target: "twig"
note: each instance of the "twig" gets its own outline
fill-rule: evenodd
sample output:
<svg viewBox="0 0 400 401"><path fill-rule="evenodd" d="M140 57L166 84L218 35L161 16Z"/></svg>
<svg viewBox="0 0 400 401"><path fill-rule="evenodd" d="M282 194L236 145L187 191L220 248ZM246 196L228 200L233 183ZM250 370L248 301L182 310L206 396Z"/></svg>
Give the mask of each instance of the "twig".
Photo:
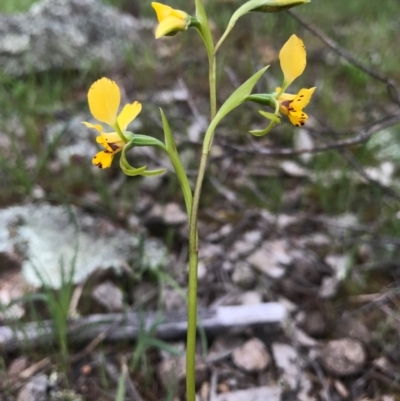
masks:
<svg viewBox="0 0 400 401"><path fill-rule="evenodd" d="M98 314L70 321L68 329L68 341L73 344L88 342L95 338L92 344L94 348L101 341L106 340L114 342L119 341L134 341L141 328L149 329L157 325L156 336L163 339L176 339L185 335L187 328L186 311L166 313L162 315L155 313L138 314L133 312L124 314ZM199 312L199 319L205 332L214 333L234 327L238 328L256 325L272 325L281 324L286 316L286 311L283 305L276 303L263 303L265 304L234 306L224 306L213 309L204 309ZM14 329L8 326L0 326L0 351L7 352L12 352L20 349L47 346L55 341L55 331L54 324L50 321L28 323Z"/></svg>
<svg viewBox="0 0 400 401"><path fill-rule="evenodd" d="M359 128L353 129L349 134L360 132L359 134L352 138L331 142L327 144L310 148L293 149L293 148L252 147L252 148L235 145L232 145L231 141L224 140L220 140L219 145L235 151L242 154L254 154L274 156L281 156L298 155L308 153L317 153L361 144L365 142L376 133L380 131L400 123L400 114L398 115L393 115ZM321 131L321 135L328 134Z"/></svg>
<svg viewBox="0 0 400 401"><path fill-rule="evenodd" d="M291 10L287 13L293 18L322 41L327 46L333 51L342 57L362 71L373 78L385 84L392 101L399 105L400 105L400 95L397 89L396 83L391 79L373 69L361 62L349 52L343 48L335 41L327 35L323 30L304 19Z"/></svg>

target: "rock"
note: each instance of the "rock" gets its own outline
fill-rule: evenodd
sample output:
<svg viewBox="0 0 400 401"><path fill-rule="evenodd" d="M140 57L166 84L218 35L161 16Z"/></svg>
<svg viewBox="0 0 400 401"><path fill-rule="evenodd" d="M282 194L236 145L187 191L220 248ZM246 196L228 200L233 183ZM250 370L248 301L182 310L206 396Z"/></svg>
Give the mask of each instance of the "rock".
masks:
<svg viewBox="0 0 400 401"><path fill-rule="evenodd" d="M162 383L166 389L170 388L171 384L171 380L181 386L183 386L185 381L186 375L186 356L185 355L178 357L172 357L170 356L163 359L157 366L157 373ZM199 385L207 379L207 367L198 355L196 358L195 377L196 385Z"/></svg>
<svg viewBox="0 0 400 401"><path fill-rule="evenodd" d="M118 312L123 310L123 303L124 297L123 293L120 288L110 281L105 281L107 282L102 283L95 287L92 293L92 298L108 312Z"/></svg>
<svg viewBox="0 0 400 401"><path fill-rule="evenodd" d="M270 357L263 342L256 338L253 338L234 350L232 353L232 359L234 364L238 367L248 372L260 372L264 370L269 366L270 362Z"/></svg>
<svg viewBox="0 0 400 401"><path fill-rule="evenodd" d="M369 345L372 341L372 337L370 332L366 326L358 319L350 316L345 316L340 319L335 325L336 329L335 332L335 336L339 338L343 338L348 337L358 340L365 345Z"/></svg>
<svg viewBox="0 0 400 401"><path fill-rule="evenodd" d="M255 272L248 263L244 262L238 261L234 268L232 275L232 279L233 283L234 283L242 288L246 289L250 288L254 285L256 278Z"/></svg>
<svg viewBox="0 0 400 401"><path fill-rule="evenodd" d="M30 379L28 383L22 388L17 397L17 401L47 401L49 397L47 397L50 384L49 380L46 375L40 374L41 375L34 376Z"/></svg>
<svg viewBox="0 0 400 401"><path fill-rule="evenodd" d="M327 332L328 327L327 326L327 322L325 314L318 310L313 311L307 311L306 316L305 314L305 319L302 325L305 332L309 335L313 337L320 337L324 336Z"/></svg>
<svg viewBox="0 0 400 401"><path fill-rule="evenodd" d="M221 394L214 396L213 400L218 401L277 401L281 400L281 388L277 386L266 386L264 387L253 388L227 393Z"/></svg>
<svg viewBox="0 0 400 401"><path fill-rule="evenodd" d="M138 36L139 23L135 18L97 0L43 0L32 5L28 12L24 13L7 15L0 15L0 67L5 73L18 76L34 72L41 72L51 70L85 70L92 64L97 63L104 68L112 68L119 65L124 61L126 53L137 40Z"/></svg>
<svg viewBox="0 0 400 401"><path fill-rule="evenodd" d="M164 287L162 290L162 299L164 306L165 311L168 312L174 311L183 310L186 308L186 295L185 293L183 294L179 292L175 289L167 288Z"/></svg>
<svg viewBox="0 0 400 401"><path fill-rule="evenodd" d="M96 269L103 268L112 268L119 270L123 264L131 260L140 260L142 266L151 269L156 269L166 261L166 251L160 242L150 239L144 240L144 250L140 250L141 238L113 226L108 220L93 216L75 207L64 207L38 203L12 207L0 210L0 238L5 237L15 248L22 260L22 270L24 278L27 282L35 286L40 287L44 281L55 288L59 287L61 283L61 275L64 270L64 280L70 279L75 283L83 280ZM3 236L12 231L12 235ZM19 224L13 224L17 219Z"/></svg>
<svg viewBox="0 0 400 401"><path fill-rule="evenodd" d="M248 258L249 263L263 273L275 279L282 278L286 272L286 268L293 260L286 250L286 242L282 240L275 240L277 241L264 242L261 247Z"/></svg>
<svg viewBox="0 0 400 401"><path fill-rule="evenodd" d="M280 381L284 383L284 387L290 392L292 390L296 390L297 395L296 399L302 401L311 401L312 399L308 394L312 387L311 383L305 374L302 366L302 362L296 349L290 345L282 343L272 343L272 351L276 366L280 369Z"/></svg>
<svg viewBox="0 0 400 401"><path fill-rule="evenodd" d="M256 291L248 291L241 294L240 299L240 303L243 305L248 305L261 304L262 302L262 295Z"/></svg>
<svg viewBox="0 0 400 401"><path fill-rule="evenodd" d="M321 282L320 289L319 287L318 293L318 297L322 299L330 299L334 298L337 294L339 290L341 284L341 280L340 280L336 277L324 277Z"/></svg>
<svg viewBox="0 0 400 401"><path fill-rule="evenodd" d="M320 355L321 362L325 369L332 374L339 377L348 376L358 373L362 370L366 361L366 353L362 345L359 341L349 338L342 338L344 339L333 340L329 341L322 349Z"/></svg>
<svg viewBox="0 0 400 401"><path fill-rule="evenodd" d="M0 319L13 319L11 320L19 319L24 315L25 311L21 299L32 289L27 284L21 273L20 269L9 271L6 268L4 272L2 270L2 266L0 265Z"/></svg>
<svg viewBox="0 0 400 401"><path fill-rule="evenodd" d="M27 368L29 363L28 358L24 356L22 356L13 360L10 365L8 369L8 375L10 379L17 379L21 372Z"/></svg>
<svg viewBox="0 0 400 401"><path fill-rule="evenodd" d="M187 216L183 209L178 203L171 202L167 204L166 204L164 212L165 220L166 224L171 225L178 225L185 224L187 221Z"/></svg>
<svg viewBox="0 0 400 401"><path fill-rule="evenodd" d="M226 358L230 356L234 349L235 349L242 345L243 339L239 336L223 334L215 338L209 350L206 360L207 363L212 363Z"/></svg>
<svg viewBox="0 0 400 401"><path fill-rule="evenodd" d="M328 255L325 259L325 262L332 268L334 272L336 277L340 280L343 280L346 276L348 272L348 268L351 262L351 257L348 255L340 255L330 254L332 255Z"/></svg>

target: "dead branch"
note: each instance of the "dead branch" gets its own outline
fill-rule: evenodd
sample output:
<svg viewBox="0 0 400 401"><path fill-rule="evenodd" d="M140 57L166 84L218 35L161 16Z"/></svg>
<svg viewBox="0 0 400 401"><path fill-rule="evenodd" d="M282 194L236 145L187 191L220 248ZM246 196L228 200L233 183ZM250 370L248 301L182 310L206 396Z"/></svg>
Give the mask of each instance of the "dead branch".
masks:
<svg viewBox="0 0 400 401"><path fill-rule="evenodd" d="M68 339L71 344L87 343L106 332L106 340L111 342L124 341L134 341L141 330L147 331L156 326L155 335L159 338L168 340L180 338L185 335L187 328L186 311L181 312L159 313L137 313L97 314L69 321L68 332ZM286 311L283 305L276 303L263 303L265 304L234 306L224 306L211 309L206 309L199 311L199 323L207 333L216 333L232 328L237 328L258 325L272 325L281 324L286 316ZM48 346L54 344L56 336L56 328L52 321L44 321L42 322L32 322L14 327L6 326L0 326L0 352L13 352L20 349Z"/></svg>

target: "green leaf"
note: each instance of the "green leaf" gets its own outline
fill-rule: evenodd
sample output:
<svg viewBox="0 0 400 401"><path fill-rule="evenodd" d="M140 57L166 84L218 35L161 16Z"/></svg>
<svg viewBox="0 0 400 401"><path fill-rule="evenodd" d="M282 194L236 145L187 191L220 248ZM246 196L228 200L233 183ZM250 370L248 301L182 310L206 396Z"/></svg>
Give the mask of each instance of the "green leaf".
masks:
<svg viewBox="0 0 400 401"><path fill-rule="evenodd" d="M160 107L160 110L162 121L164 133L165 143L166 148L168 152L176 152L176 147L173 136L172 135L171 129L166 116L162 109Z"/></svg>
<svg viewBox="0 0 400 401"><path fill-rule="evenodd" d="M188 216L190 216L192 205L192 191L188 180L187 175L179 156L174 140L169 123L162 109L160 108L165 140L165 144L166 150L169 156L174 168L182 189L185 201Z"/></svg>
<svg viewBox="0 0 400 401"><path fill-rule="evenodd" d="M260 70L251 77L238 88L232 94L225 102L221 107L207 130L203 149L208 152L210 149L210 145L212 142L214 132L217 126L224 117L243 102L244 102L249 95L250 95L253 88L260 78L269 67L268 65Z"/></svg>

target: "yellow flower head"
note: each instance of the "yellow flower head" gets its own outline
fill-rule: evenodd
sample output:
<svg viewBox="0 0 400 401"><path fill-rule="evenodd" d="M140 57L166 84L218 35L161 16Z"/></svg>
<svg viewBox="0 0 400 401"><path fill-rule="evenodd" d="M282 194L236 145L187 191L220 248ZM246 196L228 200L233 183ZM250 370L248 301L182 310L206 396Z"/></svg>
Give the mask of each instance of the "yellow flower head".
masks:
<svg viewBox="0 0 400 401"><path fill-rule="evenodd" d="M155 36L157 39L163 36L176 34L179 31L183 31L187 29L190 23L191 18L188 14L183 11L175 9L160 3L152 2L152 6L156 13L159 24L156 30Z"/></svg>
<svg viewBox="0 0 400 401"><path fill-rule="evenodd" d="M292 124L299 127L304 125L308 118L307 114L303 110L308 104L316 88L315 87L308 89L301 89L298 94L294 95L294 94L283 93L279 95L277 99L279 103L279 109L280 113L287 116ZM277 94L281 92L281 88L277 87L276 90Z"/></svg>
<svg viewBox="0 0 400 401"><path fill-rule="evenodd" d="M130 123L135 119L142 109L142 105L136 101L131 104L126 104L118 115L121 97L118 85L113 81L107 78L102 78L93 83L88 93L88 102L91 113L95 119L110 126L115 130L125 131ZM126 143L117 132L105 133L101 124L93 124L86 122L82 122L88 127L96 130L101 134L95 140L106 149L96 154L92 160L93 164L101 168L109 168L115 154L122 150Z"/></svg>
<svg viewBox="0 0 400 401"><path fill-rule="evenodd" d="M283 89L284 90L298 77L303 73L306 66L306 50L303 41L295 35L292 35L282 48L279 54L280 63L282 71L284 76Z"/></svg>

